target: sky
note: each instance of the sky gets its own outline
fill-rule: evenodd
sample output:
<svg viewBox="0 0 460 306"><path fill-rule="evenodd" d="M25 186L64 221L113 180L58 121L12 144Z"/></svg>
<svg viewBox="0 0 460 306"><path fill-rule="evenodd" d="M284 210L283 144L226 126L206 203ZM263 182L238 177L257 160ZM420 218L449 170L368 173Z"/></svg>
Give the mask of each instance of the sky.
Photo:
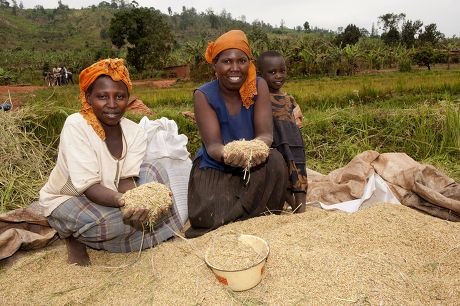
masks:
<svg viewBox="0 0 460 306"><path fill-rule="evenodd" d="M437 29L448 37L460 37L460 0L454 0L320 0L267 0L263 1L251 0L191 0L187 1L177 0L172 1L160 0L135 0L143 7L153 7L167 14L170 6L173 12L181 13L183 5L188 8L194 7L199 12L204 12L210 8L216 13L220 13L224 9L234 18L238 18L244 15L248 23L257 20L261 20L274 26L279 26L282 19L287 27L291 28L304 25L305 20L309 22L311 28L316 27L336 31L340 27L344 28L349 24L354 24L361 28L365 28L370 32L373 22L377 28L378 17L386 13L406 13L406 20L420 20L426 25L433 23L437 24ZM59 0L21 0L25 8L31 8L39 4L46 8L56 8ZM62 0L62 3L72 8L81 8L97 4L103 0Z"/></svg>

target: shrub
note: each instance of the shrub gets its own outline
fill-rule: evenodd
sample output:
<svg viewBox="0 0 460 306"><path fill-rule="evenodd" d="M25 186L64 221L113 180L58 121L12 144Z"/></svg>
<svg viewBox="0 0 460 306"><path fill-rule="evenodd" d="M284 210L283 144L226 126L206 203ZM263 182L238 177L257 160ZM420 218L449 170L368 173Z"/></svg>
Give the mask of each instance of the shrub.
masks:
<svg viewBox="0 0 460 306"><path fill-rule="evenodd" d="M0 69L0 85L7 85L12 84L15 80L16 79L12 74L5 70L1 68Z"/></svg>

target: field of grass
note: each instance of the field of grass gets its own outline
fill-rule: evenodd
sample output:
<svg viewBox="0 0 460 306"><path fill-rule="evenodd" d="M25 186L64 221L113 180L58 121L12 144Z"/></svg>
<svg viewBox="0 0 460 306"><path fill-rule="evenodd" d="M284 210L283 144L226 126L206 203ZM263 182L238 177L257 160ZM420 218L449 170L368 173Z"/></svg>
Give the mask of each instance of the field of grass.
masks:
<svg viewBox="0 0 460 306"><path fill-rule="evenodd" d="M347 77L292 80L286 84L285 90L293 95L303 110L304 122L302 133L304 137L308 167L325 174L344 165L360 152L367 150L375 150L379 152L404 152L419 162L430 163L456 180L460 182L460 70L445 71L396 73ZM0 180L0 212L26 205L38 196L38 187L46 178L46 172L52 170L53 164L48 157L53 157L60 130L67 115L79 110L78 85L65 87L45 89L19 97L23 103L23 114L15 120L20 127L18 135L25 132L46 151L42 161L47 167L38 173L25 168L32 165L24 164L21 169L12 166L6 157ZM170 88L157 89L143 85L135 87L132 95L138 97L156 113L150 119L167 117L176 121L180 132L189 137L188 149L194 156L201 143L195 124L181 115L181 111L193 111L192 92L199 84L179 82ZM13 179L19 187L19 182L34 182L26 195L12 184ZM17 156L18 145L9 143L9 152L2 152L6 156ZM128 114L129 118L137 121L143 116ZM10 112L1 116L17 116Z"/></svg>

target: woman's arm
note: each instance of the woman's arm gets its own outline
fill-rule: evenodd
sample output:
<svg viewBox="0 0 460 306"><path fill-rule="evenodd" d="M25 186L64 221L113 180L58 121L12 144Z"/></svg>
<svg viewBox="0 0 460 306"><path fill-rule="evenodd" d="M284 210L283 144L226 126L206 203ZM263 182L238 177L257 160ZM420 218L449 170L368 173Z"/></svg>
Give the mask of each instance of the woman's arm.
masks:
<svg viewBox="0 0 460 306"><path fill-rule="evenodd" d="M263 141L269 148L273 141L273 126L272 109L269 92L267 84L265 80L261 78L258 82L258 95L255 103L254 110L254 120L255 138ZM266 161L267 156L262 153L258 154L254 154L252 157L251 164L252 167L257 166L262 163Z"/></svg>
<svg viewBox="0 0 460 306"><path fill-rule="evenodd" d="M254 108L254 121L255 137L263 141L270 147L273 141L273 126L272 109L268 87L266 82L264 79L260 78L258 82L258 93Z"/></svg>
<svg viewBox="0 0 460 306"><path fill-rule="evenodd" d="M96 183L88 188L84 191L84 195L93 202L103 206L112 207L120 207L124 205L124 204L121 200L122 193L120 192L114 191L106 187L99 183Z"/></svg>
<svg viewBox="0 0 460 306"><path fill-rule="evenodd" d="M137 187L136 183L135 182L135 178L133 177L128 177L130 178L120 179L118 186L118 192L123 193L136 187Z"/></svg>
<svg viewBox="0 0 460 306"><path fill-rule="evenodd" d="M223 150L224 146L222 140L220 129L220 127L217 116L215 112L209 104L206 97L203 92L196 90L194 93L194 108L195 116L197 124L202 141L206 148L207 153L216 161L223 162Z"/></svg>
<svg viewBox="0 0 460 306"><path fill-rule="evenodd" d="M114 207L118 208L124 206L124 202L121 198L123 193L114 191L98 183L89 187L84 193L87 198L93 202L103 206ZM147 221L149 212L149 209L141 207L137 208L127 209L123 211L123 219L131 223L135 226L141 228L141 224ZM133 180L131 179L132 186L135 186ZM124 179L126 184L129 179ZM127 184L126 187L131 184Z"/></svg>

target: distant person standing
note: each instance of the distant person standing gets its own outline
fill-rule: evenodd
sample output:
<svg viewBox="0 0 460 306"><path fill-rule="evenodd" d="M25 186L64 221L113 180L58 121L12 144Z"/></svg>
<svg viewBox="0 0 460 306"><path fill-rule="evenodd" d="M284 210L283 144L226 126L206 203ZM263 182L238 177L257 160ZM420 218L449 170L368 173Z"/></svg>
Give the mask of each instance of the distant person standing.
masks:
<svg viewBox="0 0 460 306"><path fill-rule="evenodd" d="M272 147L277 149L283 156L288 170L288 176L287 201L295 212L305 212L306 194L308 185L306 167L304 144L300 129L302 115L299 107L294 98L290 95L281 91L287 76L287 70L284 58L281 54L275 51L268 51L261 54L257 60L257 64L260 75L266 80L270 93L270 99L272 107L273 121L273 140Z"/></svg>

